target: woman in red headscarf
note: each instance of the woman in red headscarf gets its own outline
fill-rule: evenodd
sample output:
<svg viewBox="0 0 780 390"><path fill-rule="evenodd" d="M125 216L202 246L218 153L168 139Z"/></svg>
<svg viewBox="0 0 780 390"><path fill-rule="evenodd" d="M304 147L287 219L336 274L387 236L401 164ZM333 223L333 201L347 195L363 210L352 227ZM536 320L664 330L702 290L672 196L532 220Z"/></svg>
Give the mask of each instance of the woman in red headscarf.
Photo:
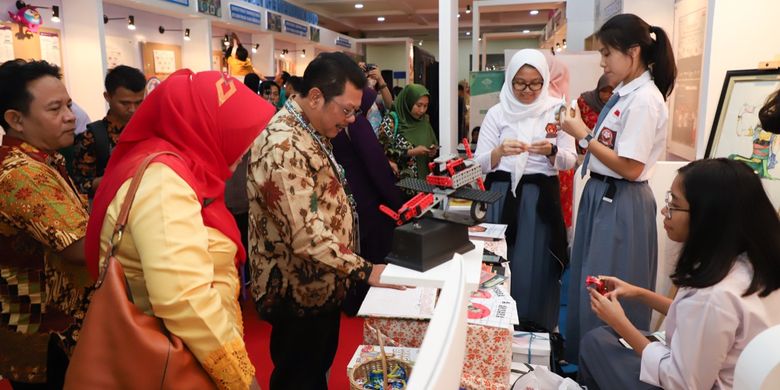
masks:
<svg viewBox="0 0 780 390"><path fill-rule="evenodd" d="M274 108L241 83L218 72L203 72L194 74L187 69L173 74L148 97L128 124L111 156L105 175L95 197L86 235L87 262L92 275L96 277L99 263L104 260L110 237L132 177L143 160L152 153L168 150L178 155L161 155L146 169L134 199L125 233L114 253L124 269L136 306L147 313L162 319L167 330L182 339L219 388L247 388L254 383L254 370L244 346L241 312L237 299L240 286L236 265L244 263L245 255L236 223L224 203L225 182L275 112Z"/></svg>

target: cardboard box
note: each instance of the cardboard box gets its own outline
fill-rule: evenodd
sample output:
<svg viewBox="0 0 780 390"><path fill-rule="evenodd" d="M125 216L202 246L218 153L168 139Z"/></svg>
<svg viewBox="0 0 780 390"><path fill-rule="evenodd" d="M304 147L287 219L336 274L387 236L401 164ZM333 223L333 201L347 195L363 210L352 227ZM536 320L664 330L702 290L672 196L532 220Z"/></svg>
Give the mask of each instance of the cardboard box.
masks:
<svg viewBox="0 0 780 390"><path fill-rule="evenodd" d="M515 332L512 339L512 361L515 362L525 363L545 366L549 368L550 364L551 347L549 333Z"/></svg>

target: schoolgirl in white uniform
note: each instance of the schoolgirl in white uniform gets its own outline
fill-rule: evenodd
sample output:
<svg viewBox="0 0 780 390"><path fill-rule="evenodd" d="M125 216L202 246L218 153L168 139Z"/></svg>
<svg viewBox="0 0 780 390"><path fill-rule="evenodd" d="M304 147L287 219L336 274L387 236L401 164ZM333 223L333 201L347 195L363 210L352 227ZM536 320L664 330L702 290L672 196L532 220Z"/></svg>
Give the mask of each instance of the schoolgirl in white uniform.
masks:
<svg viewBox="0 0 780 390"><path fill-rule="evenodd" d="M523 320L533 322L550 330L554 329L558 321L560 289L559 279L568 258L565 226L561 210L558 170L571 169L576 162L574 139L561 130L556 116L562 101L549 96L550 72L545 56L539 50L523 49L514 55L506 69L505 80L500 96L500 102L489 110L482 124L475 159L481 165L483 173L504 176L490 186L493 191L502 188L504 199L501 221L509 226L507 230L508 254L512 274L511 295L516 301L519 317Z"/></svg>
<svg viewBox="0 0 780 390"><path fill-rule="evenodd" d="M602 65L606 76L616 87L612 96L603 109L592 134L581 119L578 107L572 107L563 116L562 128L574 137L583 148L588 147L582 170L591 172L580 202L572 251L566 334L566 356L569 361L577 361L581 335L602 324L591 310L589 296L583 285L586 275L614 275L634 285L653 290L655 286L657 265L656 203L647 181L666 146L668 115L665 99L672 91L677 72L668 36L660 27L651 26L634 14L620 14L608 20L596 34L601 43ZM649 329L651 310L641 304L628 302L624 308L629 319L640 328Z"/></svg>

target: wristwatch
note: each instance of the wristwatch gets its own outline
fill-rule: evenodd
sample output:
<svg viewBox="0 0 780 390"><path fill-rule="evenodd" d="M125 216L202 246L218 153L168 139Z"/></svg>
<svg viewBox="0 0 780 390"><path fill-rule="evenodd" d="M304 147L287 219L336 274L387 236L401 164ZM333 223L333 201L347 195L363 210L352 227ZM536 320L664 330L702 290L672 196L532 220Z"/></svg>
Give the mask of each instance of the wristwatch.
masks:
<svg viewBox="0 0 780 390"><path fill-rule="evenodd" d="M377 85L377 90L380 91L383 89L388 87L387 84Z"/></svg>
<svg viewBox="0 0 780 390"><path fill-rule="evenodd" d="M551 152L546 156L549 157L555 156L558 152L558 147L556 144L552 144L551 147Z"/></svg>
<svg viewBox="0 0 780 390"><path fill-rule="evenodd" d="M587 149L591 140L593 139L593 135L589 133L584 137L579 140L578 141L578 145L583 149Z"/></svg>

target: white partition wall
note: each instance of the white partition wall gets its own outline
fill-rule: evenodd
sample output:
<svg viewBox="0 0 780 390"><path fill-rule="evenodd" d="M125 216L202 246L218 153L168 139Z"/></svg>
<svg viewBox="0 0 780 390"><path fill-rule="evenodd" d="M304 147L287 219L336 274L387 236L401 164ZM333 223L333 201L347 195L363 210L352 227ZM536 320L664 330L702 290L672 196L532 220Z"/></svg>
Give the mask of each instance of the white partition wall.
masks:
<svg viewBox="0 0 780 390"><path fill-rule="evenodd" d="M211 37L212 33L211 22L206 18L194 18L182 20L182 29L190 29L190 35L191 39L188 41L184 40L182 46L182 66L196 72L208 70L212 70L211 56L212 54L212 41Z"/></svg>
<svg viewBox="0 0 780 390"><path fill-rule="evenodd" d="M107 110L105 101L102 95L106 65L103 14L103 5L102 0L70 0L61 9L63 24L63 59L66 75L65 79L70 97L81 107L86 111L90 118L102 118Z"/></svg>

